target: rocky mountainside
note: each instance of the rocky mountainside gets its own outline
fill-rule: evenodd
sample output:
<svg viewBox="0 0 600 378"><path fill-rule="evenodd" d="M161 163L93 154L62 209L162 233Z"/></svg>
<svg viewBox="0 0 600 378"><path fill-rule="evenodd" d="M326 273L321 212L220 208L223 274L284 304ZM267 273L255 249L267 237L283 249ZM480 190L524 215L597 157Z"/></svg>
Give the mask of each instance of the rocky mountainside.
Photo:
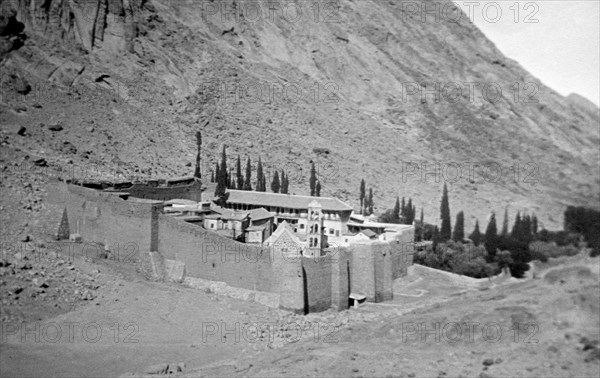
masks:
<svg viewBox="0 0 600 378"><path fill-rule="evenodd" d="M507 205L512 217L517 210L535 212L544 227L559 228L565 205L598 206L600 188L598 112L589 111L549 89L515 62L507 58L463 15L454 23L447 11L437 23L432 15L423 19L402 1L344 0L329 3L295 2L158 0L3 0L0 30L1 103L0 110L4 171L47 165L54 171L85 172L91 178L138 175L148 177L192 174L195 151L195 131L203 131L205 176L218 158L222 144L228 145L228 156L261 157L268 169L286 169L291 179L291 192L306 193L310 160L317 162L325 195L335 195L357 205L358 185L362 177L374 188L376 211L392 207L396 195L412 197L429 222L437 222L442 181L449 184L452 215L464 209L468 229L477 217L482 223L493 209L500 214ZM442 175L420 177L421 162L433 171L435 162L442 162ZM462 166L462 178L456 179L457 165ZM451 10L447 1L436 2Z"/></svg>

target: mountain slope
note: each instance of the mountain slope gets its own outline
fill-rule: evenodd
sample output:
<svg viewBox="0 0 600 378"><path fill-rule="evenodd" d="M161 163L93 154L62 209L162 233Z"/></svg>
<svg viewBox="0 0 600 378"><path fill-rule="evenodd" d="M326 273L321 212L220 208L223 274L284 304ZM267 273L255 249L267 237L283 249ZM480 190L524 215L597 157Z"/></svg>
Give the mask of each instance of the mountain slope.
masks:
<svg viewBox="0 0 600 378"><path fill-rule="evenodd" d="M0 31L2 38L3 102L0 116L5 146L19 158L26 153L45 157L53 167L100 166L100 171L145 175L178 175L191 173L195 152L195 131L202 130L205 143L203 152L205 167L212 167L225 143L230 156L261 156L267 167L291 171L291 190L297 193L307 192L309 161L318 162L325 195L336 195L356 205L359 179L364 178L375 190L376 207L381 211L392 206L396 195L412 197L418 207L424 206L426 221L437 222L442 181L449 179L452 214L464 209L469 229L477 217L482 223L491 210L535 211L544 227L558 228L566 204L598 206L600 182L598 116L573 105L503 55L463 14L459 22L424 20L408 11L402 2L340 0L338 10L305 2L283 3L275 10L258 1L260 12L247 1L221 1L207 2L154 0L34 1L33 9L23 0L2 2L6 16ZM426 176L426 183L415 168L424 161L432 171L434 162L446 163L442 177ZM439 86L440 102L429 92L422 98L416 84L425 83L427 92ZM463 166L463 178L454 181L455 170L451 161ZM487 170L475 169L473 178L468 172L475 163L484 164ZM15 134L21 124L28 128L25 138ZM60 122L64 131L50 131L47 126ZM498 166L503 167L501 177L494 181ZM503 90L496 101L494 88Z"/></svg>

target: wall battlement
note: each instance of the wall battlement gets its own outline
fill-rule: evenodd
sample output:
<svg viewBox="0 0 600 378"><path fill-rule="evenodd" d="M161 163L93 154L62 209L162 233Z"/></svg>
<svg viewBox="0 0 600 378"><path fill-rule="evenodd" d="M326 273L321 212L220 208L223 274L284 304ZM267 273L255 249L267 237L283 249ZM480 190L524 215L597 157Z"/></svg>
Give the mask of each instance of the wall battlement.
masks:
<svg viewBox="0 0 600 378"><path fill-rule="evenodd" d="M223 282L230 286L259 292L274 293L279 297L279 307L299 313L317 312L333 308L339 311L348 308L350 292L366 295L368 301L378 302L393 299L392 281L405 274L407 268L412 262L412 248L406 248L413 242L414 228L409 230L390 242L367 242L329 250L325 256L311 258L284 252L272 247L244 244L224 237L200 227L164 214L162 201L135 198L123 199L116 193L104 192L71 184L61 185L59 200L66 210L70 234L79 233L84 241L101 243L107 245L134 243L139 250L140 268L147 272L147 276L160 280L165 274L165 260L184 264L185 276Z"/></svg>

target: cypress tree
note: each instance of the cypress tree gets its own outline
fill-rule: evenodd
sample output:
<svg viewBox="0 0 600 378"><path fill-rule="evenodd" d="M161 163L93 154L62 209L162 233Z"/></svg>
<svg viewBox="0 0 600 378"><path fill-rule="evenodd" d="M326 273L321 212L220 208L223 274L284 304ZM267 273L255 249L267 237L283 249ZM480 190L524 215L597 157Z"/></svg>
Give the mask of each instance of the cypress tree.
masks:
<svg viewBox="0 0 600 378"><path fill-rule="evenodd" d="M316 192L316 181L317 183L316 175L316 171L315 167L314 162L311 162L310 177L309 181L310 187L310 194L311 196L315 196Z"/></svg>
<svg viewBox="0 0 600 378"><path fill-rule="evenodd" d="M264 176L262 164L261 157L259 156L257 167L257 178L256 191L264 192L265 190L263 187L263 176Z"/></svg>
<svg viewBox="0 0 600 378"><path fill-rule="evenodd" d="M414 218L413 209L412 200L409 196L408 204L407 202L406 209L406 214L407 218L406 220L406 224L411 225L413 222Z"/></svg>
<svg viewBox="0 0 600 378"><path fill-rule="evenodd" d="M223 145L221 161L220 167L222 172L221 178L223 187L227 189L229 182L229 176L227 164L226 150L226 146L224 145Z"/></svg>
<svg viewBox="0 0 600 378"><path fill-rule="evenodd" d="M218 162L216 162L215 165L215 180L214 182L218 184L220 178L221 172L221 170ZM215 190L215 196L216 194L216 188Z"/></svg>
<svg viewBox="0 0 600 378"><path fill-rule="evenodd" d="M522 239L521 230L522 229L520 212L517 212L511 233L511 236L513 239L520 240Z"/></svg>
<svg viewBox="0 0 600 378"><path fill-rule="evenodd" d="M421 232L420 239L423 240L424 240L425 232L424 215L424 210L422 206L420 214L420 222Z"/></svg>
<svg viewBox="0 0 600 378"><path fill-rule="evenodd" d="M527 243L531 242L533 238L532 235L532 230L531 219L529 215L524 215L521 222L522 227L522 231L520 233L523 237L522 241L526 242Z"/></svg>
<svg viewBox="0 0 600 378"><path fill-rule="evenodd" d="M373 200L373 190L374 189L370 188L369 189L368 204L369 202L368 211L369 215L373 214L374 203Z"/></svg>
<svg viewBox="0 0 600 378"><path fill-rule="evenodd" d="M240 156L238 154L236 165L236 173L237 189L239 190L243 190L244 186L244 180L242 172Z"/></svg>
<svg viewBox="0 0 600 378"><path fill-rule="evenodd" d="M456 242L462 242L464 238L464 214L461 210L458 214L457 212L456 220L453 233L453 240Z"/></svg>
<svg viewBox="0 0 600 378"><path fill-rule="evenodd" d="M506 238L508 235L508 207L505 207L504 210L504 219L502 222L502 232L501 234L503 238Z"/></svg>
<svg viewBox="0 0 600 378"><path fill-rule="evenodd" d="M281 193L284 194L288 194L289 186L288 178L283 169L281 172L282 183L281 188Z"/></svg>
<svg viewBox="0 0 600 378"><path fill-rule="evenodd" d="M438 226L434 226L432 238L433 243L432 244L433 251L435 252L437 248L437 245L441 242L440 237L440 232Z"/></svg>
<svg viewBox="0 0 600 378"><path fill-rule="evenodd" d="M217 174L217 186L215 192L215 197L222 198L224 197L227 188L227 184L228 177L226 159L226 149L225 145L223 146L221 164L219 167L219 170Z"/></svg>
<svg viewBox="0 0 600 378"><path fill-rule="evenodd" d="M406 224L407 217L406 210L406 206L405 199L403 196L402 199L400 209L400 216L402 224Z"/></svg>
<svg viewBox="0 0 600 378"><path fill-rule="evenodd" d="M366 190L365 183L364 179L361 179L359 196L360 202L360 213L363 214L364 202L366 194Z"/></svg>
<svg viewBox="0 0 600 378"><path fill-rule="evenodd" d="M316 197L320 197L321 191L321 186L320 181L317 181L316 187L315 189L315 193Z"/></svg>
<svg viewBox="0 0 600 378"><path fill-rule="evenodd" d="M532 219L532 232L533 236L536 236L538 231L538 222L537 218L535 214L533 214Z"/></svg>
<svg viewBox="0 0 600 378"><path fill-rule="evenodd" d="M251 161L249 156L247 159L246 170L246 172L243 190L250 191L252 190L251 179L252 172L251 167Z"/></svg>
<svg viewBox="0 0 600 378"><path fill-rule="evenodd" d="M271 185L271 190L275 193L279 193L280 191L281 185L280 183L278 171L275 171Z"/></svg>
<svg viewBox="0 0 600 378"><path fill-rule="evenodd" d="M499 245L498 240L497 227L496 222L495 213L492 212L485 234L485 239L484 244L489 257L489 261L493 261L496 254L497 249Z"/></svg>
<svg viewBox="0 0 600 378"><path fill-rule="evenodd" d="M262 192L266 192L266 177L264 173L264 171L261 179L260 182L260 191Z"/></svg>
<svg viewBox="0 0 600 378"><path fill-rule="evenodd" d="M202 138L201 133L199 130L196 134L197 149L196 162L194 174L195 179L196 178L201 178L201 152Z"/></svg>
<svg viewBox="0 0 600 378"><path fill-rule="evenodd" d="M400 223L400 201L398 196L396 199L396 201L393 210L393 211L392 215L394 223Z"/></svg>
<svg viewBox="0 0 600 378"><path fill-rule="evenodd" d="M482 236L479 227L478 220L476 220L476 223L473 232L469 235L469 239L477 246L481 243Z"/></svg>
<svg viewBox="0 0 600 378"><path fill-rule="evenodd" d="M211 175L210 182L213 183L215 182L215 178L214 171L211 171Z"/></svg>
<svg viewBox="0 0 600 378"><path fill-rule="evenodd" d="M440 239L443 243L451 239L451 223L449 203L447 188L446 184L444 184L441 205L441 222Z"/></svg>

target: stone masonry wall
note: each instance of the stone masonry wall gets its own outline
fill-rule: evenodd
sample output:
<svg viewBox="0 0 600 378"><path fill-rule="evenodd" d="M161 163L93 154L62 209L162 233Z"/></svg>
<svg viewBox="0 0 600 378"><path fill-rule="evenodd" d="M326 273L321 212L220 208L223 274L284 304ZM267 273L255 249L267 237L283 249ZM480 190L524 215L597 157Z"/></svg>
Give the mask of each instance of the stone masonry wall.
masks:
<svg viewBox="0 0 600 378"><path fill-rule="evenodd" d="M129 188L125 188L122 190L129 192L132 197L164 201L172 199L186 199L198 202L201 202L201 184L199 181L195 181L192 185L183 185L168 187L155 186L157 187L144 184L134 184Z"/></svg>
<svg viewBox="0 0 600 378"><path fill-rule="evenodd" d="M231 286L258 291L280 293L280 307L301 313L303 306L302 281L299 258L287 257L267 247L263 248L233 241L197 226L160 214L158 218L159 227L158 250L164 258L184 262L187 276L224 282Z"/></svg>
<svg viewBox="0 0 600 378"><path fill-rule="evenodd" d="M324 311L330 308L331 304L332 260L331 258L314 258L302 257L302 266L306 279L306 295L308 312L317 312Z"/></svg>
<svg viewBox="0 0 600 378"><path fill-rule="evenodd" d="M158 215L160 203L149 201L126 201L114 195L74 185L68 185L68 197L66 204L69 225L71 234L79 232L84 241L97 242L115 248L130 245L134 245L139 252L153 250L152 240L156 240L156 229L152 227L152 219Z"/></svg>
<svg viewBox="0 0 600 378"><path fill-rule="evenodd" d="M74 185L65 185L66 189L57 203L66 207L70 233L77 233L77 226L84 241L102 243L111 247L135 246L142 267L146 270L154 269L153 279L159 279L164 269L164 258L185 264L185 276L223 282L230 286L260 292L275 293L279 295L279 307L299 313L324 311L330 308L341 310L348 308L348 297L351 291L365 295L368 301L375 302L393 299L393 280L406 274L407 268L412 262L412 240L415 230L408 229L396 240L388 242L369 241L338 249L326 257L314 259L291 255L284 255L279 251L268 248L239 243L199 227L163 214L161 202L131 198L125 201L116 195Z"/></svg>

